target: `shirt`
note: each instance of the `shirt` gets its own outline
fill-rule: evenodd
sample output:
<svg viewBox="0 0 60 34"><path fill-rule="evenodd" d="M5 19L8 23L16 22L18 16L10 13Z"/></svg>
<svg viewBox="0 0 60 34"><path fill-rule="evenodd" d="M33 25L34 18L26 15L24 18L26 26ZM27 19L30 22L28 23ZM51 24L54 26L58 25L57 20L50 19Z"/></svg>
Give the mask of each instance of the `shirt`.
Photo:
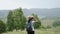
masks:
<svg viewBox="0 0 60 34"><path fill-rule="evenodd" d="M34 30L34 22L36 21L31 20L33 21L30 21L32 29L33 32ZM28 24L28 23L29 22L25 23Z"/></svg>
<svg viewBox="0 0 60 34"><path fill-rule="evenodd" d="M32 31L34 31L34 22L36 21L31 21Z"/></svg>

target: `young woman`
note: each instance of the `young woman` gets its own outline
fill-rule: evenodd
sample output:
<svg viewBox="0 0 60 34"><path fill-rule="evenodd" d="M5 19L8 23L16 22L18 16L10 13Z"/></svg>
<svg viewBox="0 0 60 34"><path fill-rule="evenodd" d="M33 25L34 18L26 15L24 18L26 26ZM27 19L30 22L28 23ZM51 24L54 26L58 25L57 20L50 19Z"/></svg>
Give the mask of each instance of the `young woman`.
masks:
<svg viewBox="0 0 60 34"><path fill-rule="evenodd" d="M34 17L33 16L30 16L28 17L28 20L26 24L28 26L31 25L31 28L32 28L31 30L27 30L27 28L26 28L27 34L34 34L34 26L33 25L34 25L34 23L38 22L38 20ZM29 22L30 24L28 24ZM27 24L28 24L28 25Z"/></svg>

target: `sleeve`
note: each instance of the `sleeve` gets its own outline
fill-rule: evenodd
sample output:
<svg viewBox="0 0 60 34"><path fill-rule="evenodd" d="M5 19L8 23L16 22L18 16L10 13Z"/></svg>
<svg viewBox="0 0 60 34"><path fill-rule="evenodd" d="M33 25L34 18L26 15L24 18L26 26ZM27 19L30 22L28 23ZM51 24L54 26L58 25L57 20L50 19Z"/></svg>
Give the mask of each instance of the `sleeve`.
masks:
<svg viewBox="0 0 60 34"><path fill-rule="evenodd" d="M32 23L35 23L35 21L32 21Z"/></svg>

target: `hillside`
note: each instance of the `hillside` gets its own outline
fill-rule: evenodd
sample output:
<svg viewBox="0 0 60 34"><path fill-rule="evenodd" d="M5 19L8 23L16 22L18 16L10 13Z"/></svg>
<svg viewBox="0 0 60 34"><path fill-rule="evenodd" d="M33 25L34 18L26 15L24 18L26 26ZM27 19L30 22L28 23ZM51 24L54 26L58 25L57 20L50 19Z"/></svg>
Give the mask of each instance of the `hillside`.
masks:
<svg viewBox="0 0 60 34"><path fill-rule="evenodd" d="M35 13L40 17L50 17L48 18L52 17L54 18L55 17L59 17L60 19L60 8L47 9L34 8L30 9L23 9L24 15L27 16L33 14L31 13ZM6 17L9 11L10 10L0 10L0 18L2 18L2 19Z"/></svg>
<svg viewBox="0 0 60 34"><path fill-rule="evenodd" d="M7 17L9 11L7 10L0 10L0 19L3 19Z"/></svg>
<svg viewBox="0 0 60 34"><path fill-rule="evenodd" d="M36 8L32 9L23 9L23 10L25 14L26 15L30 15L31 13L35 13L39 15L40 16L44 16L48 17L51 16L55 16L60 17L60 8L48 9L41 9Z"/></svg>

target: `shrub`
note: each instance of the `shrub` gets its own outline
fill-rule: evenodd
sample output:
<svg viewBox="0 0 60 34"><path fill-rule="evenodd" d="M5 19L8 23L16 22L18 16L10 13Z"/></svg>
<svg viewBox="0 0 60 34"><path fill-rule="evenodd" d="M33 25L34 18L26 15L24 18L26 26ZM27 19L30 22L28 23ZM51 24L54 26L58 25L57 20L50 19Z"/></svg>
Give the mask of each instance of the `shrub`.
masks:
<svg viewBox="0 0 60 34"><path fill-rule="evenodd" d="M50 29L52 27L48 25L46 28L46 29Z"/></svg>
<svg viewBox="0 0 60 34"><path fill-rule="evenodd" d="M0 33L2 33L6 31L6 27L5 23L1 20L0 21Z"/></svg>
<svg viewBox="0 0 60 34"><path fill-rule="evenodd" d="M53 23L53 27L60 26L60 20L57 20Z"/></svg>

